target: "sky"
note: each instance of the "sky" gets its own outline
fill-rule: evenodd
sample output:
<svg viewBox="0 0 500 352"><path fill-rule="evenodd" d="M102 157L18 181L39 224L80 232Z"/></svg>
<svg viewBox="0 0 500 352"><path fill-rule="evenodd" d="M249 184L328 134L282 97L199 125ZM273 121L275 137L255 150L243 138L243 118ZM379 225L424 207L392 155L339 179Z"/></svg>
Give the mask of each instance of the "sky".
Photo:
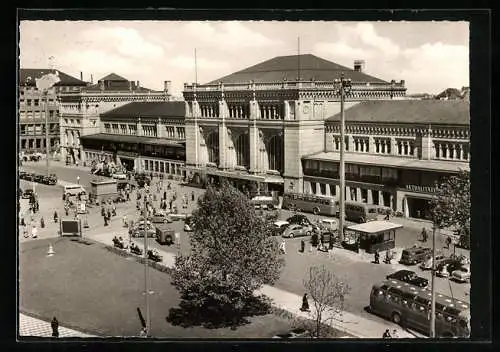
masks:
<svg viewBox="0 0 500 352"><path fill-rule="evenodd" d="M459 89L464 86L469 86L469 26L467 22L364 22L302 21L298 22L276 21L21 21L19 36L20 68L43 68L52 67L79 79L81 71L85 81L89 81L92 74L94 82L112 72L130 80L137 81L144 87L161 90L165 80L171 80L174 95L181 95L184 83L195 82L194 52L196 47L198 83L205 83L275 57L298 54L298 37L300 37L300 54L312 54L333 62L352 68L355 59L365 60L365 73L388 81L393 80L405 80L407 94L418 93L436 94L450 87Z"/></svg>

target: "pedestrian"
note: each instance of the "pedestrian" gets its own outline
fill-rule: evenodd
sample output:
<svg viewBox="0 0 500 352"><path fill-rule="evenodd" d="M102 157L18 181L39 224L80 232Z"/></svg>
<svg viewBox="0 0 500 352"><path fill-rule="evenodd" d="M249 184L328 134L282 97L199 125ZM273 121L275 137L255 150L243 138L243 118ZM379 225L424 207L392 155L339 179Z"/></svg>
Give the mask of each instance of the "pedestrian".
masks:
<svg viewBox="0 0 500 352"><path fill-rule="evenodd" d="M302 305L300 309L301 311L305 312L309 312L310 310L309 306L307 293L306 292L303 296L302 301Z"/></svg>
<svg viewBox="0 0 500 352"><path fill-rule="evenodd" d="M38 231L36 225L33 225L32 227L31 234L32 238L37 238L38 236Z"/></svg>
<svg viewBox="0 0 500 352"><path fill-rule="evenodd" d="M40 226L41 228L45 228L44 218L42 216L40 219Z"/></svg>
<svg viewBox="0 0 500 352"><path fill-rule="evenodd" d="M116 216L116 206L113 202L112 209L112 216Z"/></svg>
<svg viewBox="0 0 500 352"><path fill-rule="evenodd" d="M375 259L374 262L375 264L379 264L379 255L378 251L375 251L375 256L374 254Z"/></svg>
<svg viewBox="0 0 500 352"><path fill-rule="evenodd" d="M130 195L129 191L126 191L126 200L129 201L130 201Z"/></svg>
<svg viewBox="0 0 500 352"><path fill-rule="evenodd" d="M449 249L450 247L450 245L452 242L451 236L448 236L446 239L446 248Z"/></svg>
<svg viewBox="0 0 500 352"><path fill-rule="evenodd" d="M285 240L281 240L283 241L280 244L280 250L282 254L286 254L286 245Z"/></svg>
<svg viewBox="0 0 500 352"><path fill-rule="evenodd" d="M300 248L300 252L303 253L304 253L305 249L305 241L303 240L301 240Z"/></svg>
<svg viewBox="0 0 500 352"><path fill-rule="evenodd" d="M105 214L104 219L104 226L108 226L108 218Z"/></svg>
<svg viewBox="0 0 500 352"><path fill-rule="evenodd" d="M383 333L382 338L386 339L391 338L391 335L389 329L385 329L387 330Z"/></svg>
<svg viewBox="0 0 500 352"><path fill-rule="evenodd" d="M106 213L105 208L103 205L101 208L101 216L105 217Z"/></svg>
<svg viewBox="0 0 500 352"><path fill-rule="evenodd" d="M167 197L167 193L165 190L163 193L163 199L165 199L166 201Z"/></svg>
<svg viewBox="0 0 500 352"><path fill-rule="evenodd" d="M57 223L58 221L58 214L56 210L54 213L54 217L53 215L54 219L54 222Z"/></svg>
<svg viewBox="0 0 500 352"><path fill-rule="evenodd" d="M55 316L54 316L51 322L52 333L52 337L59 337L59 323Z"/></svg>
<svg viewBox="0 0 500 352"><path fill-rule="evenodd" d="M391 213L390 209L387 209L385 218L383 219L386 220L390 220L390 213Z"/></svg>
<svg viewBox="0 0 500 352"><path fill-rule="evenodd" d="M79 184L80 180L80 176L78 175L76 179L77 179L77 184ZM78 165L77 164L77 166L78 166Z"/></svg>
<svg viewBox="0 0 500 352"><path fill-rule="evenodd" d="M25 217L21 217L21 221L20 222L21 226L25 226L26 224L24 218Z"/></svg>
<svg viewBox="0 0 500 352"><path fill-rule="evenodd" d="M174 202L177 198L177 194L175 190L173 196L173 200Z"/></svg>
<svg viewBox="0 0 500 352"><path fill-rule="evenodd" d="M107 210L107 217L109 221L111 218L111 212L109 208Z"/></svg>
<svg viewBox="0 0 500 352"><path fill-rule="evenodd" d="M125 227L128 227L127 218L127 217L125 214L122 219L123 223L124 228Z"/></svg>
<svg viewBox="0 0 500 352"><path fill-rule="evenodd" d="M425 228L422 228L422 232L421 233L422 237L422 241L425 242L427 242L427 233Z"/></svg>
<svg viewBox="0 0 500 352"><path fill-rule="evenodd" d="M195 199L195 194L193 190L191 193L191 199L194 203Z"/></svg>

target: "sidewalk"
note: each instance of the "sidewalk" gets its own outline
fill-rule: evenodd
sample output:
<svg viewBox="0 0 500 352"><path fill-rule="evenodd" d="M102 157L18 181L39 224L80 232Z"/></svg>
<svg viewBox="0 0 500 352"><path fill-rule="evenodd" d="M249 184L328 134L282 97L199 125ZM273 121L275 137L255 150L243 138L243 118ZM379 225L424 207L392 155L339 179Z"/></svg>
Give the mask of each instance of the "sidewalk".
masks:
<svg viewBox="0 0 500 352"><path fill-rule="evenodd" d="M398 326L390 322L380 322L371 320L342 310L338 316L340 318L329 323L329 325L338 330L342 331L359 338L381 338L382 334L386 329L397 330L401 338L407 338L424 337L418 336L403 330ZM300 311L300 302L302 302L302 297L296 294L285 291L269 285L265 285L256 293L264 294L273 300L276 306L299 317L311 319L310 313ZM112 239L116 232L110 229L104 233L96 234L89 234L88 237L94 240L109 246L113 246ZM163 257L162 264L170 268L174 268L175 254L160 250L158 251ZM143 249L143 240L138 240L134 239L133 242Z"/></svg>
<svg viewBox="0 0 500 352"><path fill-rule="evenodd" d="M34 318L30 316L20 313L19 316L19 337L52 337L52 332L51 323L49 322ZM65 327L59 326L59 338L78 337L84 338L97 337L96 335L85 334L85 333L71 329Z"/></svg>

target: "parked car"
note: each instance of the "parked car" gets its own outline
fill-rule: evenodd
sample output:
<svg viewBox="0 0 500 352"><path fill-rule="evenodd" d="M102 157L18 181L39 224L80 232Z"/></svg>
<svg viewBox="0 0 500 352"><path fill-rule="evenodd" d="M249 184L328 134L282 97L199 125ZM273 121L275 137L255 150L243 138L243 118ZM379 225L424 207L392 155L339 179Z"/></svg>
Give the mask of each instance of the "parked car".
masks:
<svg viewBox="0 0 500 352"><path fill-rule="evenodd" d="M34 193L33 189L26 189L22 194L22 198L24 199L28 199L34 195Z"/></svg>
<svg viewBox="0 0 500 352"><path fill-rule="evenodd" d="M56 185L58 180L57 175L55 174L50 174L48 177L47 181L49 185Z"/></svg>
<svg viewBox="0 0 500 352"><path fill-rule="evenodd" d="M415 272L408 270L400 270L398 271L386 276L387 279L390 280L392 279L397 280L411 284L420 287L427 287L428 285L428 279L421 277L418 276Z"/></svg>
<svg viewBox="0 0 500 352"><path fill-rule="evenodd" d="M432 250L431 248L416 246L412 246L414 247L407 248L402 251L400 262L402 264L408 265L412 265L417 264L423 261L427 257L432 256Z"/></svg>
<svg viewBox="0 0 500 352"><path fill-rule="evenodd" d="M151 222L156 224L161 223L172 223L172 219L167 215L163 214L156 214L151 218Z"/></svg>
<svg viewBox="0 0 500 352"><path fill-rule="evenodd" d="M144 237L144 232L145 228L146 228L147 237L154 237L156 234L156 230L154 226L148 221L147 220L146 227L145 225L144 221L141 221L135 225L131 230L129 230L132 236L135 237Z"/></svg>
<svg viewBox="0 0 500 352"><path fill-rule="evenodd" d="M313 230L311 225L290 224L284 231L282 236L288 238L298 237L305 236L309 236L311 235Z"/></svg>
<svg viewBox="0 0 500 352"><path fill-rule="evenodd" d="M280 339L284 339L305 338L309 338L312 336L310 331L307 330L302 328L296 328L286 333L274 335L273 338Z"/></svg>
<svg viewBox="0 0 500 352"><path fill-rule="evenodd" d="M455 270L451 273L451 277L455 280L461 282L468 282L470 279L471 272L470 271L470 264L460 266L458 269Z"/></svg>
<svg viewBox="0 0 500 352"><path fill-rule="evenodd" d="M35 175L35 174L27 172L26 172L25 176L25 180L30 181L34 181Z"/></svg>
<svg viewBox="0 0 500 352"><path fill-rule="evenodd" d="M38 183L44 183L44 176L42 175L34 175L34 181Z"/></svg>
<svg viewBox="0 0 500 352"><path fill-rule="evenodd" d="M289 223L289 222L281 220L277 220L279 221L275 221L273 224L274 235L282 235L283 233L290 224Z"/></svg>
<svg viewBox="0 0 500 352"><path fill-rule="evenodd" d="M125 173L121 172L116 172L118 173L113 173L112 176L113 179L121 180L125 180L127 179L127 175Z"/></svg>
<svg viewBox="0 0 500 352"><path fill-rule="evenodd" d="M290 224L294 224L307 225L312 226L312 225L311 221L307 218L307 216L300 214L296 214L291 217L289 217L286 221Z"/></svg>
<svg viewBox="0 0 500 352"><path fill-rule="evenodd" d="M27 175L27 172L23 171L20 171L19 174L19 178L21 179L25 179Z"/></svg>
<svg viewBox="0 0 500 352"><path fill-rule="evenodd" d="M463 265L463 264L460 259L456 258L449 258L440 262L436 269L436 275L440 277L448 277L450 276L452 272L456 270Z"/></svg>
<svg viewBox="0 0 500 352"><path fill-rule="evenodd" d="M433 262L432 257L430 254L429 256L424 259L419 266L420 269L423 270L428 270L432 269ZM435 256L436 268L442 260L447 259L447 258L444 254L440 253Z"/></svg>

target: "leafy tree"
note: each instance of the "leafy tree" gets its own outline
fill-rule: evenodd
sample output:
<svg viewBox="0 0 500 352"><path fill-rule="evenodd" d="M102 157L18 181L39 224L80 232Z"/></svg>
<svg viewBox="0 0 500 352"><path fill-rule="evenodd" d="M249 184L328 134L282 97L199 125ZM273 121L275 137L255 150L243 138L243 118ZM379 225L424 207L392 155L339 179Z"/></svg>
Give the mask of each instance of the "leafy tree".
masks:
<svg viewBox="0 0 500 352"><path fill-rule="evenodd" d="M340 314L344 306L345 297L351 290L350 286L322 265L321 267L310 267L308 277L304 279L303 284L312 301L312 308L309 313L314 323L312 327L314 336L319 337L324 337L325 326Z"/></svg>
<svg viewBox="0 0 500 352"><path fill-rule="evenodd" d="M210 311L212 315L233 315L243 311L247 303L253 300L254 291L264 284L273 284L279 277L284 261L279 252L279 245L272 236L273 230L271 220L258 216L246 196L225 181L218 186L209 186L203 197L198 200L198 208L193 214L193 220L196 225L190 239L191 251L190 255L180 255L176 257L172 283L181 294L182 305L197 309L206 313Z"/></svg>
<svg viewBox="0 0 500 352"><path fill-rule="evenodd" d="M470 192L470 171L461 170L458 175L454 175L446 178L440 183L436 183L436 196L431 202L431 212L434 223L440 228L455 228L461 236L462 245L468 248L470 247L470 211L471 207Z"/></svg>

